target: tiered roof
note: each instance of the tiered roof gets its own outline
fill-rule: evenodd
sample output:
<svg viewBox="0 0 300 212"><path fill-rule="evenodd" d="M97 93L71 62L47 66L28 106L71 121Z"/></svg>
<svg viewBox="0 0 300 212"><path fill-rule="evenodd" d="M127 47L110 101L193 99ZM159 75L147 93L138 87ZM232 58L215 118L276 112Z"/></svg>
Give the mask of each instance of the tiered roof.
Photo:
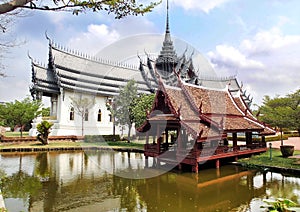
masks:
<svg viewBox="0 0 300 212"><path fill-rule="evenodd" d="M128 64L118 63L114 63L110 61L90 57L77 52L63 49L49 40L49 62L46 68L32 61L32 80L33 84L31 88L32 95L36 92L42 92L46 95L50 95L53 93L60 93L62 89L66 89L86 93L97 94L107 96L113 96L118 95L120 87L124 87L129 80L134 79L138 86L138 93L150 93L150 90L138 68ZM152 78L148 78L149 82L154 81Z"/></svg>
<svg viewBox="0 0 300 212"><path fill-rule="evenodd" d="M164 114L158 115L155 113L150 113L146 121L139 131L147 131L150 127L153 121L172 121L177 120L177 123L183 127L196 139L203 141L209 139L213 139L217 137L221 137L223 133L240 132L255 132L266 135L276 133L272 129L256 119L252 114L244 100L242 98L241 94L234 96L232 94L228 89L217 89L205 88L201 86L192 85L184 82L178 77L178 86L169 86L164 84L161 79L159 90L156 95L156 102L152 108L152 112L162 109L158 107L158 100L159 96L165 97L166 107L170 108L171 114ZM172 119L166 119L166 117L172 117Z"/></svg>

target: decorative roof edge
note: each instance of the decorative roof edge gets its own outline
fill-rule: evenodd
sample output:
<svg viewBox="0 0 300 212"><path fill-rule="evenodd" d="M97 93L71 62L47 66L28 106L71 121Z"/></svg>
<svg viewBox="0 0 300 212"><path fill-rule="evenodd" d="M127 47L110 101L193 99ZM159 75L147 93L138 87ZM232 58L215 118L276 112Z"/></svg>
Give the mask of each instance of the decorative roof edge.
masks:
<svg viewBox="0 0 300 212"><path fill-rule="evenodd" d="M105 59L90 55L90 54L85 53L78 50L72 49L69 48L59 44L54 41L45 33L46 38L49 42L50 47L56 50L73 56L87 60L98 63L103 63L101 64L109 65L117 67L129 69L137 71L139 67L136 65L131 64L127 63L119 62L112 61L108 59Z"/></svg>

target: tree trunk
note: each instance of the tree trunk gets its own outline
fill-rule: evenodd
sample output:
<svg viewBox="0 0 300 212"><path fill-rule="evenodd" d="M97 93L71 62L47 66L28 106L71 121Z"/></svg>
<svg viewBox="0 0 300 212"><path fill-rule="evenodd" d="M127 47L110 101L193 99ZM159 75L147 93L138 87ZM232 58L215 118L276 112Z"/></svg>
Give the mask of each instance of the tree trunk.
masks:
<svg viewBox="0 0 300 212"><path fill-rule="evenodd" d="M82 130L82 137L84 134L84 113L81 117L81 123L82 121L81 125L82 123L81 127L82 126L81 132Z"/></svg>
<svg viewBox="0 0 300 212"><path fill-rule="evenodd" d="M45 136L44 141L44 145L48 145L49 144L48 137L49 134Z"/></svg>
<svg viewBox="0 0 300 212"><path fill-rule="evenodd" d="M113 136L115 136L115 116L113 114Z"/></svg>
<svg viewBox="0 0 300 212"><path fill-rule="evenodd" d="M131 132L132 124L131 124L127 127L129 128L128 131L128 143L130 143L131 139Z"/></svg>
<svg viewBox="0 0 300 212"><path fill-rule="evenodd" d="M283 146L283 135L282 137L283 131L282 133L282 128L280 128L280 132L281 140L281 146Z"/></svg>

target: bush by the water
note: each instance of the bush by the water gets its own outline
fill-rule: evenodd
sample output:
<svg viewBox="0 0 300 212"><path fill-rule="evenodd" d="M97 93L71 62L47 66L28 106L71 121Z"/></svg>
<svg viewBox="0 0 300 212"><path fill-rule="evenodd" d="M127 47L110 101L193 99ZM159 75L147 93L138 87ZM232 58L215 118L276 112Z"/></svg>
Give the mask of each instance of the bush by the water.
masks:
<svg viewBox="0 0 300 212"><path fill-rule="evenodd" d="M86 135L84 138L84 142L91 143L99 142L103 142L120 141L121 140L119 135Z"/></svg>
<svg viewBox="0 0 300 212"><path fill-rule="evenodd" d="M50 133L50 130L53 125L54 124L47 121L43 121L37 125L37 132L38 130L37 140L41 142L43 145L47 145L48 143L48 137Z"/></svg>

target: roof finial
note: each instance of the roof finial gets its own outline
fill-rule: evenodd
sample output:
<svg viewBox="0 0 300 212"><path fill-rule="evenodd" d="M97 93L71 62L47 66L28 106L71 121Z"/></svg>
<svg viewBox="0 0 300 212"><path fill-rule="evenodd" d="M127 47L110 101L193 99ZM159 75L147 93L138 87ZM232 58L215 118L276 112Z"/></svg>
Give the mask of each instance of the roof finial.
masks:
<svg viewBox="0 0 300 212"><path fill-rule="evenodd" d="M166 33L169 33L170 32L169 25L169 1L167 0L167 14L166 27Z"/></svg>

